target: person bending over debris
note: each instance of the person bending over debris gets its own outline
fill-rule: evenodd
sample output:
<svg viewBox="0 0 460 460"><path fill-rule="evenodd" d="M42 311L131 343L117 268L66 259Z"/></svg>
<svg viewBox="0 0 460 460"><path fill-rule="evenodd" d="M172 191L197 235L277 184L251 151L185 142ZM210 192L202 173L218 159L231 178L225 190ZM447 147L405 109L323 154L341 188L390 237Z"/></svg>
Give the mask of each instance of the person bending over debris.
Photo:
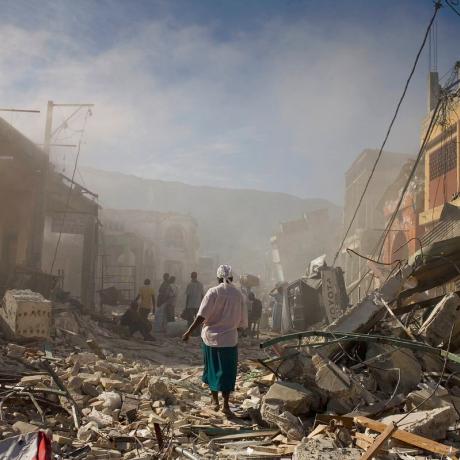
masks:
<svg viewBox="0 0 460 460"><path fill-rule="evenodd" d="M138 308L137 302L133 301L128 309L121 318L121 325L129 327L129 332L131 337L135 332L140 332L145 340L154 341L155 339L151 334L152 325L147 321L145 319L142 314L139 313Z"/></svg>
<svg viewBox="0 0 460 460"><path fill-rule="evenodd" d="M234 390L237 372L238 353L237 349L238 335L238 328L248 328L248 322L247 314L243 304L244 300L241 293L233 284L232 268L228 265L221 265L217 271L219 285L208 290L202 301L195 320L183 336L183 340L187 341L194 330L203 324L201 335L204 364L202 381L208 385L211 391L215 410L220 410L218 391L222 392L224 401L223 412L228 415L232 415L229 405L229 393Z"/></svg>
<svg viewBox="0 0 460 460"><path fill-rule="evenodd" d="M154 313L155 305L155 294L154 290L151 286L151 282L150 279L145 279L144 284L140 289L138 294L135 300L136 302L140 300L140 304L139 313L145 320L148 318L149 313Z"/></svg>

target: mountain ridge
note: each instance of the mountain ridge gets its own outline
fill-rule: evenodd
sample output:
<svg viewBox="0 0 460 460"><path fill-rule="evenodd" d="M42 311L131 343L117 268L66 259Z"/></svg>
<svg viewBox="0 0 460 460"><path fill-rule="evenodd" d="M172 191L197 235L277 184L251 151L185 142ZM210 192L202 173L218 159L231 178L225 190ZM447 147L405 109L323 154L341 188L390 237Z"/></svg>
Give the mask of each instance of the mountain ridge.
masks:
<svg viewBox="0 0 460 460"><path fill-rule="evenodd" d="M135 175L84 167L80 169L85 187L98 194L102 206L117 209L133 209L180 213L192 216L198 222L198 231L203 255L218 254L220 259L240 267L240 270L261 273L264 269L270 249L270 237L278 231L281 222L298 218L311 211L326 208L335 222L340 222L341 208L326 199L318 198L303 198L283 192L274 192L251 189L236 189L193 185L180 182L141 178Z"/></svg>

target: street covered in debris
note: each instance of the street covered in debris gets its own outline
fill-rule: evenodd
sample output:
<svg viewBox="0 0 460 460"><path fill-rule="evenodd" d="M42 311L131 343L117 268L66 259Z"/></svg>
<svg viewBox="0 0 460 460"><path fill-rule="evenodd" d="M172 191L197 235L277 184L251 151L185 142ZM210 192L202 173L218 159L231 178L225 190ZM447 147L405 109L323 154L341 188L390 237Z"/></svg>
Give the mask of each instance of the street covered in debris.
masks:
<svg viewBox="0 0 460 460"><path fill-rule="evenodd" d="M427 454L456 458L460 443L458 432L460 401L460 381L457 375L460 361L460 300L456 292L413 303L410 299L418 293L419 273L426 272L426 261L418 266L406 266L394 273L381 287L324 329L279 335L262 333L262 341L248 337L241 339L237 386L231 402L234 414L231 418L211 409L211 398L201 379L202 369L198 337L192 338L190 344L181 344L173 327L157 343L124 339L114 330L72 308L57 304L53 313L56 329L53 341L37 342L33 339L2 343L2 404L2 453L18 450L17 438L22 435L27 446L41 429L49 435L54 453L65 458L168 458L174 456L193 458L288 458L293 454L298 458L355 458L383 454L390 458L420 457ZM454 253L444 256L453 262L444 266L445 278L459 278L455 265L460 253L458 245ZM430 280L431 288L437 287L435 280Z"/></svg>
<svg viewBox="0 0 460 460"><path fill-rule="evenodd" d="M3 57L19 69L3 98L14 106L25 86L31 95L48 74L52 55L67 70L90 68L105 75L101 85L85 81L69 92L45 90L56 100L31 99L47 109L0 108L0 460L152 460L156 459L365 460L460 459L460 63L451 32L460 30L460 7L455 0L430 1L413 16L407 10L414 2L391 2L396 9L385 17L380 6L339 8L331 28L320 8L311 17L306 2L282 5L256 0L251 8L228 1L217 7L203 0L190 0L194 6L183 19L184 0L127 6L117 0L90 6L76 2L63 12L51 2L42 10L25 0L19 0L0 23L0 39L5 29L30 47L58 36L55 28L28 37L23 16L31 8L47 28L58 21L41 17L45 11L75 27L84 45L70 46L70 36L60 44L17 56L0 49L0 74ZM371 41L379 22L390 25L394 48L404 54L404 84L381 85L387 120L384 131L374 108L348 123L346 92L361 85L370 102L377 91L364 88L385 66L363 59L372 72L348 81L323 104L333 107L338 99L345 126L359 142L346 144L350 139L317 106L299 117L312 126L293 129L299 114L288 115L298 94L282 109L278 75L288 75L292 68L275 69L265 55L294 61L295 72L285 79L295 86L301 72L297 66L305 52L320 70L312 49L297 48L299 37L310 38L313 17L335 36L322 38L341 55L361 55L366 46L379 56L383 49ZM291 130L320 138L325 152L303 164L297 156L302 142L293 135L270 135L283 125L285 116ZM252 90L250 116L241 125L230 108L238 82L252 81L251 91L240 88L238 106ZM79 23L93 24L104 6L107 17L102 31L123 46L116 49ZM119 125L111 85L118 95L126 91L132 124ZM150 93L166 98L158 105L176 110L152 127ZM265 122L268 105L260 103L270 95L280 106L278 116ZM339 24L352 31L351 49L342 46ZM38 58L40 79L20 77ZM196 93L213 96L207 104L190 103ZM240 29L230 11L243 23L254 13L258 21ZM310 79L301 89L313 99L317 88ZM326 153L337 141L344 158ZM369 133L358 133L357 124L369 121ZM196 62L211 57L215 60L196 71ZM81 149L97 157L80 162ZM60 98L87 101L87 93L95 102L67 103ZM251 153L264 159L253 170ZM409 124L403 105L416 114ZM368 27L356 34L356 18ZM161 48L160 30L171 49ZM397 35L402 20L409 30ZM37 125L22 118L37 115ZM156 62L170 52L174 59ZM425 57L429 73L420 68ZM438 34L448 45L438 46ZM326 71L325 82L336 81ZM425 77L423 92L417 78ZM146 39L148 52L138 42Z"/></svg>

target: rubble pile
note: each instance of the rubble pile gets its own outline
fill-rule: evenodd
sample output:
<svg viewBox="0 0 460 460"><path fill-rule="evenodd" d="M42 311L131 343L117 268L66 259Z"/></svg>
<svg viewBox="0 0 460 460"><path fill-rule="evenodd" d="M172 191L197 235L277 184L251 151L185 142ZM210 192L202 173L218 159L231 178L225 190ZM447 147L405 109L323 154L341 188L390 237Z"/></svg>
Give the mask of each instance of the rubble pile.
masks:
<svg viewBox="0 0 460 460"><path fill-rule="evenodd" d="M85 317L70 309L54 309L55 334L47 341L5 339L0 345L0 454L34 444L51 449L56 459L149 459L165 458L214 459L332 459L383 458L387 459L458 458L460 449L460 297L454 292L430 295L424 283L422 302L413 302L417 280L415 268L406 266L400 269L376 290L325 328L278 336L262 332L262 343L247 337L240 339L238 379L231 401L232 416L212 409L210 390L201 382L202 366L199 337L194 337L186 344L172 334L157 335L153 343L127 337L106 319ZM22 458L12 453L8 458Z"/></svg>
<svg viewBox="0 0 460 460"><path fill-rule="evenodd" d="M89 459L133 459L174 458L186 455L198 458L232 458L240 453L247 454L250 449L253 453L290 455L296 446L282 436L273 445L272 441L281 431L277 428L269 428L258 416L262 395L272 382L271 374L260 365L248 360L247 356L262 356L255 341L245 339L245 349L240 352L239 376L232 408L238 416L231 420L221 413L211 410L211 398L208 390L201 381L202 368L198 337L189 344L183 344L178 338L158 337L156 342L150 343L135 339L127 340L85 317L85 330L81 330L70 312L58 322L78 331L60 330L53 342L30 342L21 344L5 341L0 350L0 365L3 373L0 379L0 454L6 452L6 443L22 443L27 437L40 431L49 437L55 458ZM159 365L158 360L165 362L175 362L177 366ZM124 353L112 351L124 349Z"/></svg>

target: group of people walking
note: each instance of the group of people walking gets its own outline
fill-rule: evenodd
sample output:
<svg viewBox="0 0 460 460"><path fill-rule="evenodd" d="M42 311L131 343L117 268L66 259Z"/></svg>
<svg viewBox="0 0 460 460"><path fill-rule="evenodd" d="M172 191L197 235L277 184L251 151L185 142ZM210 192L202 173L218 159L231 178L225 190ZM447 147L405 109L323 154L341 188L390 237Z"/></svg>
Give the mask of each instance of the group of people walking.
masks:
<svg viewBox="0 0 460 460"><path fill-rule="evenodd" d="M241 331L247 331L249 326L247 299L233 283L232 268L228 265L221 265L217 271L217 286L210 288L205 294L196 272L191 273L191 280L185 291L185 307L182 317L188 321L189 327L181 338L186 343L192 335L201 328L201 336L204 367L202 380L210 387L214 410L220 410L219 391L223 398L223 412L231 416L229 397L235 386L238 360L238 339ZM138 295L122 318L122 324L128 326L131 334L137 331L141 332L145 340L153 340L152 327L148 317L151 312L155 312L154 328L161 327L169 320L174 321L177 292L174 278L165 273L156 299L150 280L146 279ZM249 293L251 329L257 315L260 319L262 305L254 295Z"/></svg>

